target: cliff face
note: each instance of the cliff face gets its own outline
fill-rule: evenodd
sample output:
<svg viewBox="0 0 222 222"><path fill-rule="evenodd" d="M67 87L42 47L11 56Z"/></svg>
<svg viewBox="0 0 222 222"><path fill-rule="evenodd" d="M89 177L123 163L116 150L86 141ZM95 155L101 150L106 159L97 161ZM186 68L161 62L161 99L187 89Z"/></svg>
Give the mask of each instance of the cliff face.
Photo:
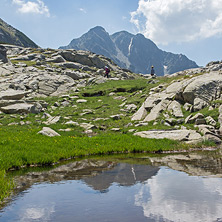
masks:
<svg viewBox="0 0 222 222"><path fill-rule="evenodd" d="M18 30L9 25L1 19L0 20L0 43L12 44L15 45L25 47L37 48L38 46L24 34Z"/></svg>
<svg viewBox="0 0 222 222"><path fill-rule="evenodd" d="M196 63L188 59L185 55L179 54L175 54L163 51L156 46L154 42L146 38L141 34L134 35L129 33L125 31L118 32L111 35L105 31L105 29L101 27L95 27L81 37L77 39L73 39L68 46L59 47L62 49L67 49L88 50L98 54L101 54L111 59L121 67L128 69L136 73L141 73L145 74L150 73L150 67L154 65L157 75L171 74L180 71L191 68L196 68L198 67Z"/></svg>

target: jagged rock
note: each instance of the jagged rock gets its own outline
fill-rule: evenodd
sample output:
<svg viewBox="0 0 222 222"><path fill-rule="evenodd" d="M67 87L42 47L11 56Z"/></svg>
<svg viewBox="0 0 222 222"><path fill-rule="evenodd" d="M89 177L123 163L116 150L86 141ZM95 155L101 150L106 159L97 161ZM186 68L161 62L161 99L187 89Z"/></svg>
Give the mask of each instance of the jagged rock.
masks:
<svg viewBox="0 0 222 222"><path fill-rule="evenodd" d="M11 73L11 71L6 69L7 68L0 67L0 76L9 76ZM2 90L1 87L0 90Z"/></svg>
<svg viewBox="0 0 222 222"><path fill-rule="evenodd" d="M179 118L184 117L181 107L180 103L175 100L173 101L169 104L168 109L172 114L173 115L177 118Z"/></svg>
<svg viewBox="0 0 222 222"><path fill-rule="evenodd" d="M85 129L85 130L96 129L96 126L92 124L88 123L81 123L80 126L81 127Z"/></svg>
<svg viewBox="0 0 222 222"><path fill-rule="evenodd" d="M177 119L172 118L168 118L164 120L166 121L165 122L169 124L170 126L174 126L174 125L178 124L178 123Z"/></svg>
<svg viewBox="0 0 222 222"><path fill-rule="evenodd" d="M151 111L146 117L146 118L143 120L148 122L156 120L160 115L161 112L167 108L170 102L170 101L166 99L167 100L163 100L154 107Z"/></svg>
<svg viewBox="0 0 222 222"><path fill-rule="evenodd" d="M137 106L134 104L128 104L130 105L126 105L125 108L127 111L133 111L137 109Z"/></svg>
<svg viewBox="0 0 222 222"><path fill-rule="evenodd" d="M0 45L0 62L7 63L8 62L7 53L6 54L7 50L4 46Z"/></svg>
<svg viewBox="0 0 222 222"><path fill-rule="evenodd" d="M51 137L58 136L60 136L60 134L59 134L55 131L52 129L48 127L43 127L43 129L37 133L40 134Z"/></svg>
<svg viewBox="0 0 222 222"><path fill-rule="evenodd" d="M203 118L197 118L195 121L195 125L201 125L206 124L206 120Z"/></svg>
<svg viewBox="0 0 222 222"><path fill-rule="evenodd" d="M197 98L195 98L194 101L193 108L194 112L198 111L206 107L207 105L208 107L208 103L206 103L203 99Z"/></svg>
<svg viewBox="0 0 222 222"><path fill-rule="evenodd" d="M206 134L204 137L205 140L211 141L216 143L217 144L221 144L221 140L218 136L210 134Z"/></svg>
<svg viewBox="0 0 222 222"><path fill-rule="evenodd" d="M171 100L175 97L175 93L167 93L164 91L160 93L151 94L146 100L145 103L145 109L146 107L147 111L150 111L153 107L159 103L164 100Z"/></svg>
<svg viewBox="0 0 222 222"><path fill-rule="evenodd" d="M205 128L211 131L214 131L215 130L214 126L208 125L195 125L195 127L198 127L200 132L204 134L204 130Z"/></svg>
<svg viewBox="0 0 222 222"><path fill-rule="evenodd" d="M214 126L216 126L217 122L210 116L209 116L205 118L207 124Z"/></svg>
<svg viewBox="0 0 222 222"><path fill-rule="evenodd" d="M56 124L58 121L59 123L59 121L61 117L62 116L52 116L54 117L50 117L46 120L48 121L43 122L44 124L49 125Z"/></svg>
<svg viewBox="0 0 222 222"><path fill-rule="evenodd" d="M89 78L92 76L87 73L82 73L74 71L66 71L64 74L70 77L75 80L83 79L88 78Z"/></svg>
<svg viewBox="0 0 222 222"><path fill-rule="evenodd" d="M192 114L190 115L185 119L185 123L193 123L198 119L204 119L204 115L200 113L197 113L194 117Z"/></svg>
<svg viewBox="0 0 222 222"><path fill-rule="evenodd" d="M192 142L194 143L202 141L202 139L201 135L194 130L151 130L147 131L144 131L135 133L134 135L139 136L145 138L165 139L164 138L175 140Z"/></svg>
<svg viewBox="0 0 222 222"><path fill-rule="evenodd" d="M40 103L36 102L32 107L31 105L30 112L34 114L38 114L38 113L42 112L43 107L42 106Z"/></svg>
<svg viewBox="0 0 222 222"><path fill-rule="evenodd" d="M57 56L47 59L46 62L58 63L62 63L67 61L60 55L57 55Z"/></svg>
<svg viewBox="0 0 222 222"><path fill-rule="evenodd" d="M191 113L193 106L191 104L187 103L185 103L184 106L183 106L186 111L190 111Z"/></svg>

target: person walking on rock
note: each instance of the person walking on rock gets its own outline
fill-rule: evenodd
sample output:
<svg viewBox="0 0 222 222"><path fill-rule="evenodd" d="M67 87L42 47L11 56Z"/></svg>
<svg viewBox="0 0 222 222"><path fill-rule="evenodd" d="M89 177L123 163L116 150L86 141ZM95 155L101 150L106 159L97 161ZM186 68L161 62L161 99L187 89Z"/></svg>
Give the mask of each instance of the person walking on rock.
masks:
<svg viewBox="0 0 222 222"><path fill-rule="evenodd" d="M110 69L106 66L105 67L105 76L103 76L109 78Z"/></svg>
<svg viewBox="0 0 222 222"><path fill-rule="evenodd" d="M151 67L151 76L155 76L155 72L153 64Z"/></svg>

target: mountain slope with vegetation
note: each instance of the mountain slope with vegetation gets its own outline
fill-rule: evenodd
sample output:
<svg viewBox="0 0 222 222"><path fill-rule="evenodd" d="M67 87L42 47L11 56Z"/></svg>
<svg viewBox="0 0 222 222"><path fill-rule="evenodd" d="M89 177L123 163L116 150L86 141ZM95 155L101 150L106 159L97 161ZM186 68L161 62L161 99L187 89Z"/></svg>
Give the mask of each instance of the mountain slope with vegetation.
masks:
<svg viewBox="0 0 222 222"><path fill-rule="evenodd" d="M10 44L25 47L38 48L38 47L32 40L28 38L25 34L9 25L1 19L0 20L0 43Z"/></svg>

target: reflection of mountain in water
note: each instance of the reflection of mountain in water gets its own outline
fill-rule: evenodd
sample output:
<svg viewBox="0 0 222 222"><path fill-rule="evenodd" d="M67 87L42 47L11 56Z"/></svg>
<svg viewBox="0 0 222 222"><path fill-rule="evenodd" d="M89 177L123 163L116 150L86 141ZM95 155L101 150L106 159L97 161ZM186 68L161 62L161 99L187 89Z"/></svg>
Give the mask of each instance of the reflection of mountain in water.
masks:
<svg viewBox="0 0 222 222"><path fill-rule="evenodd" d="M123 186L128 186L132 185L136 183L145 181L150 178L158 172L159 167L155 166L143 165L132 165L123 163L119 163L108 161L85 159L87 160L77 161L64 165L58 167L49 171L37 172L31 172L24 175L15 177L15 181L17 186L17 190L20 192L29 188L35 183L39 183L48 182L52 183L69 180L83 180L87 184L93 188L93 189L103 191L109 187L114 182L118 183Z"/></svg>
<svg viewBox="0 0 222 222"><path fill-rule="evenodd" d="M90 177L83 179L87 184L95 190L99 190L101 191L109 188L112 183L117 183L122 186L129 186L133 185L138 182L142 182L146 181L153 176L157 174L159 167L157 167L146 165L132 165L124 163L119 163L112 169L108 171L105 171L93 177Z"/></svg>

